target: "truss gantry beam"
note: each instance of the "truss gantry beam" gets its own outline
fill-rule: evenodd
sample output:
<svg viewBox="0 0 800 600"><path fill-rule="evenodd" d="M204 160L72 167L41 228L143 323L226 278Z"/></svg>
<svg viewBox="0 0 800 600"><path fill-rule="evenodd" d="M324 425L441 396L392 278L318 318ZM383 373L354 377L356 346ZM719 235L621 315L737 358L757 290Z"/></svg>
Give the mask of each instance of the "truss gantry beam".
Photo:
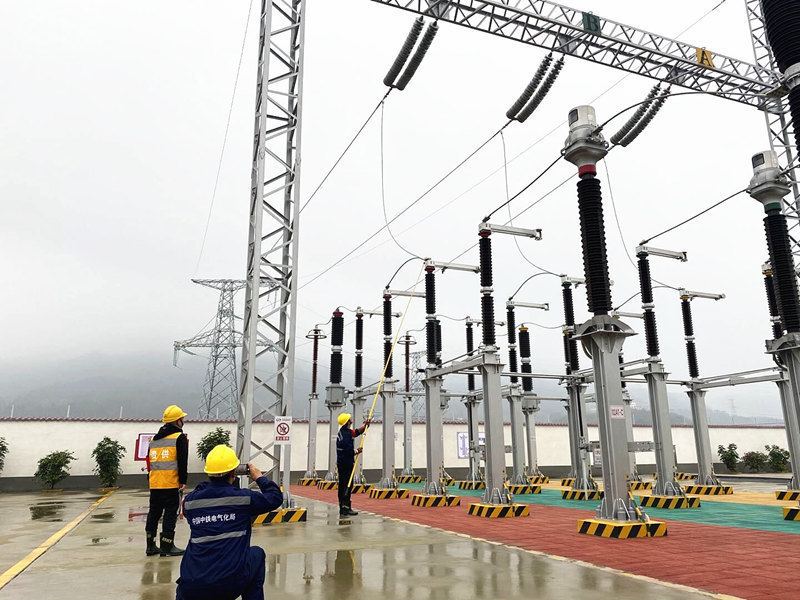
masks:
<svg viewBox="0 0 800 600"><path fill-rule="evenodd" d="M752 64L616 22L588 12L583 12L545 0L371 0L378 3L399 8L495 35L613 67L628 72L675 84L694 90L708 92L739 102L760 107L764 104L764 97L780 86L780 78L775 70Z"/></svg>
<svg viewBox="0 0 800 600"><path fill-rule="evenodd" d="M279 471L284 489L284 506L293 506L289 490L291 445L275 446L272 441L252 440L252 420L291 415L293 388L297 297L297 263L299 232L300 137L302 117L302 74L306 0L261 0L251 185L244 321L244 338L236 444L237 455L245 462L264 455L273 463L265 470L273 479ZM258 346L271 339L275 352L272 356ZM275 282L276 288L265 288L260 284L265 277Z"/></svg>

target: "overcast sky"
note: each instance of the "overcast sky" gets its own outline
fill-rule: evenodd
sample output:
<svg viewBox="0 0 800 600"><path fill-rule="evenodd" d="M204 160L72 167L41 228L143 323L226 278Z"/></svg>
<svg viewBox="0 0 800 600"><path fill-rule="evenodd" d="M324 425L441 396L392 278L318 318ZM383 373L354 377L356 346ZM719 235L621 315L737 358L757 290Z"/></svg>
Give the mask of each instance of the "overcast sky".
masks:
<svg viewBox="0 0 800 600"><path fill-rule="evenodd" d="M254 0L221 172L204 246L203 240L249 8L249 0L146 2L0 2L0 263L4 277L2 362L10 369L50 364L96 352L124 357L145 354L171 361L173 340L191 337L215 314L217 293L190 283L190 278L243 278L245 265L258 5ZM614 305L638 291L637 273L626 256L642 240L745 186L751 177L750 155L769 146L762 114L751 107L716 98L691 96L670 99L646 132L628 148L615 149L598 171L603 186ZM545 51L444 23L423 65L405 91L392 93L384 108L385 194L389 216L401 210L505 122L504 113L530 79ZM744 194L701 219L657 240L652 245L689 252L689 263L652 259L653 277L672 285L727 294L723 302L695 301L694 309L701 374L709 375L770 366L763 344L770 331L760 268L766 257L761 206ZM385 92L382 80L413 20L413 16L366 0L308 1L301 197L307 199L335 158ZM299 262L300 282L307 281L384 224L380 191L380 118L375 119L303 214ZM566 114L573 106L592 102L601 121L645 96L655 82L636 76L622 72L569 57L553 91L528 121L505 129L509 190L515 194L558 155L567 133ZM475 243L480 218L506 198L502 146L498 138L391 227L399 241L418 255L447 261ZM513 223L543 229L543 241L494 239L497 312L504 312L504 301L535 269L522 257L557 273L583 276L574 178ZM384 232L344 263L299 291L298 359L309 361L312 352L303 335L338 305L376 307L389 276L408 257ZM590 2L593 13L670 37L682 31L719 2L715 0L664 4L619 0ZM743 1L728 0L679 39L753 62ZM677 292L659 288L655 301L665 365L677 378L687 377ZM439 277L439 311L455 318L480 314L477 277L450 271ZM728 410L731 397L742 414L781 414L774 383L709 392L709 406ZM550 313L520 311L518 319L552 327L562 324L559 280L543 275L526 284L518 300L551 303ZM533 327L534 364L537 371L563 372L560 331ZM563 160L510 206L515 215L576 171ZM378 379L380 364L381 322L367 321L367 380ZM444 356L464 352L463 323L444 320ZM420 273L418 261L402 269L392 286L411 287ZM423 303L414 301L403 329L423 326ZM643 334L626 341L625 357L644 356ZM578 321L588 317L583 287L575 296ZM345 384L352 385L352 357L345 359ZM458 261L478 264L474 249ZM623 236L613 220L612 191ZM353 347L352 325L345 333L345 345ZM321 381L327 380L327 356L322 361ZM621 118L607 128L608 136L623 124ZM635 299L625 309L640 310Z"/></svg>

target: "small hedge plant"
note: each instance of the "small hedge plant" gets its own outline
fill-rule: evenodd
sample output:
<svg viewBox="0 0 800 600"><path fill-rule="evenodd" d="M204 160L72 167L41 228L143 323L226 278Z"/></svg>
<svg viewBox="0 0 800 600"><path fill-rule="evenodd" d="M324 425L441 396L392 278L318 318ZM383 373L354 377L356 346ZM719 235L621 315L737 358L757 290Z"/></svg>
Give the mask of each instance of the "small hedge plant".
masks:
<svg viewBox="0 0 800 600"><path fill-rule="evenodd" d="M69 466L72 461L76 459L71 451L56 451L45 456L38 461L38 467L34 477L42 481L43 484L49 486L49 489L54 489L55 485L69 476Z"/></svg>
<svg viewBox="0 0 800 600"><path fill-rule="evenodd" d="M205 461L206 457L215 446L220 445L225 445L230 447L231 432L221 427L218 427L202 437L197 447L197 455L201 460Z"/></svg>
<svg viewBox="0 0 800 600"><path fill-rule="evenodd" d="M119 444L116 440L112 440L108 437L104 437L97 445L92 452L92 456L95 460L96 464L94 471L99 477L103 487L114 487L122 472L120 465L122 459L126 452L126 448Z"/></svg>

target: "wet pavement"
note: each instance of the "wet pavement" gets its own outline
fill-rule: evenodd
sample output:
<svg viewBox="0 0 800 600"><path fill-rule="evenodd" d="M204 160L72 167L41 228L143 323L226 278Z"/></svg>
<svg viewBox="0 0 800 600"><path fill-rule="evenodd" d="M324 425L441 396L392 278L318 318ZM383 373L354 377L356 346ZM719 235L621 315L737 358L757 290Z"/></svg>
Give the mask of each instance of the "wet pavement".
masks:
<svg viewBox="0 0 800 600"><path fill-rule="evenodd" d="M371 597L417 599L513 598L528 597L540 599L607 598L609 593L619 600L649 598L669 600L703 598L707 595L565 560L549 558L510 547L368 513L341 520L336 507L321 501L300 499L309 511L308 522L255 527L252 542L265 548L267 555L266 598L334 599ZM173 598L180 558L145 557L143 521L148 495L143 491L117 491L105 500L86 519L0 591L1 600L60 599L166 600ZM2 552L1 572L18 561L88 507L100 495L86 493L0 494L0 516ZM175 538L182 547L188 538L188 526L181 520Z"/></svg>

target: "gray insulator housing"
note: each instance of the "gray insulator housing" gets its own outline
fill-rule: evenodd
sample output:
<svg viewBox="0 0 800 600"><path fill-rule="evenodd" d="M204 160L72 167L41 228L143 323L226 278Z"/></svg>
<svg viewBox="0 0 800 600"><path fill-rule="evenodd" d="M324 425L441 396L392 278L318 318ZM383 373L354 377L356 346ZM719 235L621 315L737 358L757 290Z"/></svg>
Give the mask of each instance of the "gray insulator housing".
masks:
<svg viewBox="0 0 800 600"><path fill-rule="evenodd" d="M543 60L529 83L518 98L505 114L508 119L514 119L520 110L530 99L544 76L547 69L552 61L552 53L549 53Z"/></svg>
<svg viewBox="0 0 800 600"><path fill-rule="evenodd" d="M633 128L642 119L652 103L657 94L660 92L660 86L656 84L650 91L645 100L637 109L634 114L610 139L611 143L615 145L619 143Z"/></svg>
<svg viewBox="0 0 800 600"><path fill-rule="evenodd" d="M549 92L564 65L564 59L562 56L554 65L544 82L539 89L536 94L517 116L518 122L525 122L540 104Z"/></svg>
<svg viewBox="0 0 800 600"><path fill-rule="evenodd" d="M423 28L424 22L423 17L420 16L415 20L401 49L383 80L385 86L392 87L396 78L405 64Z"/></svg>
<svg viewBox="0 0 800 600"><path fill-rule="evenodd" d="M407 85L417 70L431 45L434 38L438 30L438 26L436 22L432 22L427 28L420 44L396 84L397 89L404 90Z"/></svg>
<svg viewBox="0 0 800 600"><path fill-rule="evenodd" d="M659 111L665 102L670 90L665 90L653 103L647 113L632 130L619 143L620 146L626 147L641 134L643 130L647 127L655 116Z"/></svg>

